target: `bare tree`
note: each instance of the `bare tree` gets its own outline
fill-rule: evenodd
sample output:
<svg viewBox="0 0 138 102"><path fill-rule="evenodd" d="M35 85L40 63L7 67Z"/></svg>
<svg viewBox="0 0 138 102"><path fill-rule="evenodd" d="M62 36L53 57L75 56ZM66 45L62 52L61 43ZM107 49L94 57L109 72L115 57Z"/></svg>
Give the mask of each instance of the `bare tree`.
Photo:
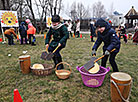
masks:
<svg viewBox="0 0 138 102"><path fill-rule="evenodd" d="M77 6L77 14L78 18L82 19L83 18L87 18L89 15L89 6L87 10L82 3L78 3Z"/></svg>
<svg viewBox="0 0 138 102"><path fill-rule="evenodd" d="M26 0L27 5L29 8L32 15L34 22L35 20L35 15L33 11L32 2L32 0Z"/></svg>
<svg viewBox="0 0 138 102"><path fill-rule="evenodd" d="M109 19L113 19L114 17L114 15L113 14L115 9L114 8L113 2L110 7L110 9L108 13L107 12Z"/></svg>
<svg viewBox="0 0 138 102"><path fill-rule="evenodd" d="M77 11L76 2L75 2L73 3L72 3L71 7L71 11L69 11L70 15L72 19L73 20L77 19Z"/></svg>
<svg viewBox="0 0 138 102"><path fill-rule="evenodd" d="M74 1L70 7L68 6L65 13L70 17L71 17L72 20L81 19L85 18L90 17L90 13L89 10L90 10L88 5L87 8L81 3L77 3L76 5L76 1L75 3Z"/></svg>
<svg viewBox="0 0 138 102"><path fill-rule="evenodd" d="M37 7L37 9L39 17L40 21L39 19L40 23L40 29L42 32L43 28L43 26L44 28L46 24L43 22L46 22L47 8L48 10L49 2L51 0L41 0L37 1L35 0L35 4Z"/></svg>
<svg viewBox="0 0 138 102"><path fill-rule="evenodd" d="M104 17L106 12L106 11L103 4L102 5L101 1L99 1L93 4L93 17L98 18Z"/></svg>
<svg viewBox="0 0 138 102"><path fill-rule="evenodd" d="M49 3L49 8L48 13L49 11L50 15L60 14L61 8L63 7L62 4L62 0L50 0Z"/></svg>
<svg viewBox="0 0 138 102"><path fill-rule="evenodd" d="M0 9L5 10L10 10L10 0L0 0L1 6L0 4Z"/></svg>

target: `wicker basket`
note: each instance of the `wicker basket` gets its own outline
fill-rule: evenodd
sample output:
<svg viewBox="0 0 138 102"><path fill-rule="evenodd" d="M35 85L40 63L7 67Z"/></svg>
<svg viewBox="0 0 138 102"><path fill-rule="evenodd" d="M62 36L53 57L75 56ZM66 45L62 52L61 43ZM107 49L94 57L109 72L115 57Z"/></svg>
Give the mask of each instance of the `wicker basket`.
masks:
<svg viewBox="0 0 138 102"><path fill-rule="evenodd" d="M71 71L71 67L68 63L64 62L61 62L57 64L56 67L56 71L55 72L58 78L61 79L66 79L70 76L72 69ZM57 71L57 67L61 64L67 64L65 65L69 66L70 70L64 70L66 69L58 70Z"/></svg>
<svg viewBox="0 0 138 102"><path fill-rule="evenodd" d="M53 69L54 69L52 64L42 64L44 67L44 69L33 69L31 66L31 70L33 74L40 76L46 76L51 74Z"/></svg>

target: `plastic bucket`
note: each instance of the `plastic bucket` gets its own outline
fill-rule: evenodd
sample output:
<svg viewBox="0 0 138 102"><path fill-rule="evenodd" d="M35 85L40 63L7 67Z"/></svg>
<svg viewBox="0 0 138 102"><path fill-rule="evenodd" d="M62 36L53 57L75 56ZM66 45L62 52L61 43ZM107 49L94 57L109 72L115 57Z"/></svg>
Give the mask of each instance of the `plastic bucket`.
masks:
<svg viewBox="0 0 138 102"><path fill-rule="evenodd" d="M109 66L108 68L105 68L100 66L100 68L99 72L95 74L91 74L87 71L85 70L83 66L81 67L78 66L76 67L77 69L81 74L82 79L84 84L85 85L89 87L97 87L101 86L104 80L104 78L106 74L106 73L110 71L110 70Z"/></svg>
<svg viewBox="0 0 138 102"><path fill-rule="evenodd" d="M23 74L28 74L30 71L31 62L30 59L30 55L22 55L24 56L19 56L20 66L21 70Z"/></svg>
<svg viewBox="0 0 138 102"><path fill-rule="evenodd" d="M111 74L110 90L111 92L111 101L114 102L129 102L129 98L131 90L132 79L130 75L122 72L115 72Z"/></svg>

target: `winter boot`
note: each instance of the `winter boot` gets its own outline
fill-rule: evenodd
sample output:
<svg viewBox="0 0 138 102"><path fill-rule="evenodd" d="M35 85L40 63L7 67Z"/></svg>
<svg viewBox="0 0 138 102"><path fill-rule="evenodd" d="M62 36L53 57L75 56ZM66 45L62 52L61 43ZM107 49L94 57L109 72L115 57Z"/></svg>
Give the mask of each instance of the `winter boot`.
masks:
<svg viewBox="0 0 138 102"><path fill-rule="evenodd" d="M32 42L32 46L36 46L37 45L33 43L35 42Z"/></svg>
<svg viewBox="0 0 138 102"><path fill-rule="evenodd" d="M54 69L58 63L62 62L62 61L61 57L54 56L53 59L55 66L54 64ZM63 64L59 64L61 65L58 65L57 70L64 69Z"/></svg>

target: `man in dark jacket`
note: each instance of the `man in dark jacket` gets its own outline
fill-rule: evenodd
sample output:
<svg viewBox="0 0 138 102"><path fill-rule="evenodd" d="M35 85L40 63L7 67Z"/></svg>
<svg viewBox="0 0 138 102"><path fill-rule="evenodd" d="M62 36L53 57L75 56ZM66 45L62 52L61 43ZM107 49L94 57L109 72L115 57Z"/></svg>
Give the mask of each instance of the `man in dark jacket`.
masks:
<svg viewBox="0 0 138 102"><path fill-rule="evenodd" d="M21 44L23 44L23 38L25 38L25 42L27 45L27 29L25 25L25 22L21 22L21 24L19 28L19 32L21 37Z"/></svg>
<svg viewBox="0 0 138 102"><path fill-rule="evenodd" d="M95 33L94 21L91 21L90 24L90 30L91 34L90 39L91 37L91 42L95 42L94 41L93 39L96 34Z"/></svg>
<svg viewBox="0 0 138 102"><path fill-rule="evenodd" d="M109 24L109 23L104 20L100 18L100 19L97 20L96 24L95 24L98 31L98 37L92 49L92 56L97 54L96 53L96 52L101 43L104 42L103 50L103 54L106 56L103 58L102 57L102 61L101 66L106 67L106 63L109 56L110 55L109 61L112 67L114 72L118 72L119 71L117 65L115 61L115 58L118 52L119 52L120 46L120 41L114 30L113 30ZM115 48L116 50L110 53L111 50Z"/></svg>
<svg viewBox="0 0 138 102"><path fill-rule="evenodd" d="M66 26L64 24L60 23L60 16L58 15L53 15L52 18L52 25L49 30L46 36L45 44L48 49L49 52L53 52L54 49L58 46L60 46L56 51L54 54L53 61L54 59L55 67L58 63L62 62L62 58L60 54L61 49L63 49L66 45L67 40L69 37L69 33ZM58 69L63 69L63 65L61 64L60 64L57 69L60 70ZM52 35L53 37L53 39L49 45L49 43Z"/></svg>

